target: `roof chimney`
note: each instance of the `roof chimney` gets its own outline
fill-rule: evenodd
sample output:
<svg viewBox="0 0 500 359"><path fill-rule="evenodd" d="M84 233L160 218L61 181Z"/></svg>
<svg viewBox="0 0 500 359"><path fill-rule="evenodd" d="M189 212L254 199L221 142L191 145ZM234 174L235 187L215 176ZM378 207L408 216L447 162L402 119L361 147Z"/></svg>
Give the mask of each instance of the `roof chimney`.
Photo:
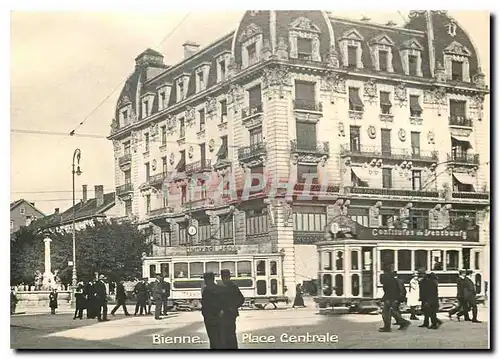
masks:
<svg viewBox="0 0 500 359"><path fill-rule="evenodd" d="M87 201L87 185L82 185L82 199L84 205Z"/></svg>
<svg viewBox="0 0 500 359"><path fill-rule="evenodd" d="M182 45L184 49L184 58L186 59L190 57L196 53L197 52L198 52L200 45L197 44L193 42L188 41Z"/></svg>
<svg viewBox="0 0 500 359"><path fill-rule="evenodd" d="M59 214L59 208L55 208L54 214Z"/></svg>
<svg viewBox="0 0 500 359"><path fill-rule="evenodd" d="M35 202L30 202L30 203L34 208L35 206Z"/></svg>
<svg viewBox="0 0 500 359"><path fill-rule="evenodd" d="M95 185L95 192L96 206L99 207L103 205L104 201L104 192L103 185Z"/></svg>

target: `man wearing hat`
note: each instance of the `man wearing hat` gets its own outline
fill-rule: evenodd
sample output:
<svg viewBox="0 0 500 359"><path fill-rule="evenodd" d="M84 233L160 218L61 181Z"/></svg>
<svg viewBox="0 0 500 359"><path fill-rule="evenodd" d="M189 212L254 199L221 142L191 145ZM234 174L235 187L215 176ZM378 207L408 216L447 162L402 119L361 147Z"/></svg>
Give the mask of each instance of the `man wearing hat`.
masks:
<svg viewBox="0 0 500 359"><path fill-rule="evenodd" d="M210 349L222 349L221 336L221 330L222 332L221 324L223 312L223 295L224 287L215 283L215 273L209 272L203 275L205 287L203 289L201 303L202 307L201 311L204 318L205 326L210 343Z"/></svg>
<svg viewBox="0 0 500 359"><path fill-rule="evenodd" d="M146 303L147 299L147 292L148 292L145 278L141 278L143 279L137 283L134 288L134 293L136 296L137 300L134 315L143 315L143 313L147 313Z"/></svg>
<svg viewBox="0 0 500 359"><path fill-rule="evenodd" d="M98 280L94 285L94 290L98 312L97 317L98 321L108 321L107 316L107 291L105 281L106 277L101 274Z"/></svg>
<svg viewBox="0 0 500 359"><path fill-rule="evenodd" d="M457 295L456 297L458 301L458 306L455 307L448 312L450 320L453 314L457 313L458 321L461 315L465 315L465 320L470 320L464 297L464 285L466 270L462 269L459 272L459 276L456 283L457 285Z"/></svg>
<svg viewBox="0 0 500 359"><path fill-rule="evenodd" d="M419 327L423 327L431 329L438 329L443 322L437 318L437 313L439 308L439 304L438 283L435 273L431 272L432 273L427 274L424 278L420 283L420 299L422 302L422 307L424 314L424 323ZM429 321L431 322L431 326L429 326Z"/></svg>
<svg viewBox="0 0 500 359"><path fill-rule="evenodd" d="M478 310L476 300L476 291L474 282L472 281L470 277L473 273L472 270L467 270L466 275L464 281L464 296L465 304L467 312L468 317L468 311L472 308L472 318L471 322L476 323L482 323L477 318ZM465 320L467 320L467 316L466 318Z"/></svg>
<svg viewBox="0 0 500 359"><path fill-rule="evenodd" d="M160 315L167 315L167 299L170 294L170 284L164 281L163 275L157 272L156 276L156 280L153 287L153 298L155 302L155 320L161 320Z"/></svg>
<svg viewBox="0 0 500 359"><path fill-rule="evenodd" d="M236 319L239 315L238 309L244 304L245 299L238 287L235 283L230 280L231 274L229 269L223 269L221 272L221 277L224 287L222 300L223 306L223 311L221 325L221 333L222 349L238 349L238 345L236 333Z"/></svg>

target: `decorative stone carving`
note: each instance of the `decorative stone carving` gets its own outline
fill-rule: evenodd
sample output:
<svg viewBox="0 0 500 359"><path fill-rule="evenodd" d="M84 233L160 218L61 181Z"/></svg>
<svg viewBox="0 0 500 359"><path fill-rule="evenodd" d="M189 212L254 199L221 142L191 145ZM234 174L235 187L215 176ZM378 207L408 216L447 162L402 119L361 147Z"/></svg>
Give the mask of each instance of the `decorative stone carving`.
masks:
<svg viewBox="0 0 500 359"><path fill-rule="evenodd" d="M401 142L405 142L406 140L406 132L405 130L401 128L398 132L398 136Z"/></svg>
<svg viewBox="0 0 500 359"><path fill-rule="evenodd" d="M270 59L272 56L272 51L269 39L265 38L263 42L263 46L261 50L261 59L265 61Z"/></svg>
<svg viewBox="0 0 500 359"><path fill-rule="evenodd" d="M192 127L196 122L196 112L195 108L189 106L186 108L185 115L185 120L186 124L188 127Z"/></svg>
<svg viewBox="0 0 500 359"><path fill-rule="evenodd" d="M216 98L208 97L206 103L206 112L208 115L212 115L217 113L217 100Z"/></svg>
<svg viewBox="0 0 500 359"><path fill-rule="evenodd" d="M328 72L325 77L322 78L321 83L321 90L331 92L330 100L333 104L336 96L336 93L340 93L345 94L346 92L346 78L334 72Z"/></svg>
<svg viewBox="0 0 500 359"><path fill-rule="evenodd" d="M242 86L238 84L232 84L227 94L227 103L228 105L233 103L238 104L244 99L244 90Z"/></svg>
<svg viewBox="0 0 500 359"><path fill-rule="evenodd" d="M234 56L231 55L229 58L228 65L227 64L228 73L228 77L229 79L233 77L237 74L238 70L238 65L235 60Z"/></svg>
<svg viewBox="0 0 500 359"><path fill-rule="evenodd" d="M137 132L132 132L131 139L131 145L134 152L134 153L137 152L138 145L139 141L139 133Z"/></svg>
<svg viewBox="0 0 500 359"><path fill-rule="evenodd" d="M188 155L189 159L193 158L194 152L193 146L190 146L188 150Z"/></svg>
<svg viewBox="0 0 500 359"><path fill-rule="evenodd" d="M170 165L174 165L175 161L175 155L176 154L172 153L171 152L169 160L170 164Z"/></svg>
<svg viewBox="0 0 500 359"><path fill-rule="evenodd" d="M415 125L422 125L423 122L423 118L421 117L410 117L410 124Z"/></svg>
<svg viewBox="0 0 500 359"><path fill-rule="evenodd" d="M427 137L429 145L430 144L434 144L435 142L435 135L433 131L429 131Z"/></svg>
<svg viewBox="0 0 500 359"><path fill-rule="evenodd" d="M320 32L320 29L309 19L305 17L300 17L291 23L290 28L309 32Z"/></svg>
<svg viewBox="0 0 500 359"><path fill-rule="evenodd" d="M132 123L132 124L137 122L138 121L138 117L135 112L131 107L129 117L130 123Z"/></svg>
<svg viewBox="0 0 500 359"><path fill-rule="evenodd" d="M484 105L483 107L484 99L484 93L476 93L476 94L472 96L472 100L470 103L470 109L475 111L478 120L482 120Z"/></svg>
<svg viewBox="0 0 500 359"><path fill-rule="evenodd" d="M288 51L288 46L286 45L284 37L279 37L277 48L276 55L279 60L288 60L289 56Z"/></svg>
<svg viewBox="0 0 500 359"><path fill-rule="evenodd" d="M481 68L478 68L478 72L472 77L472 81L477 87L481 88L485 88L487 87L485 81L485 74L483 73Z"/></svg>
<svg viewBox="0 0 500 359"><path fill-rule="evenodd" d="M168 134L172 135L173 134L176 132L176 121L175 117L169 115L166 120L166 125Z"/></svg>
<svg viewBox="0 0 500 359"><path fill-rule="evenodd" d="M264 70L262 83L264 88L276 88L268 94L271 98L273 94L279 93L280 98L284 98L284 88L292 86L290 73L287 68L283 66L278 67L266 68Z"/></svg>
<svg viewBox="0 0 500 359"><path fill-rule="evenodd" d="M374 139L376 138L376 128L373 126L369 126L367 130L367 131L369 138Z"/></svg>
<svg viewBox="0 0 500 359"><path fill-rule="evenodd" d="M119 121L115 118L113 118L111 124L111 128L110 133L112 134L118 130L119 128Z"/></svg>
<svg viewBox="0 0 500 359"><path fill-rule="evenodd" d="M293 211L292 213L292 208L291 204L283 201L281 203L282 207L282 211L283 219L284 226L288 226L291 222Z"/></svg>
<svg viewBox="0 0 500 359"><path fill-rule="evenodd" d="M299 163L310 164L319 164L322 160L323 156L321 157L310 154L294 153L292 156L292 162L295 166Z"/></svg>
<svg viewBox="0 0 500 359"><path fill-rule="evenodd" d="M328 68L338 68L340 67L339 56L337 51L335 47L333 46L331 46L328 54L325 59L325 63Z"/></svg>
<svg viewBox="0 0 500 359"><path fill-rule="evenodd" d="M118 155L121 149L121 142L117 140L113 140L112 143L113 141L113 145L115 156L117 156Z"/></svg>
<svg viewBox="0 0 500 359"><path fill-rule="evenodd" d="M446 74L446 70L444 66L443 66L441 62L437 62L436 68L435 71L435 78L437 82L441 83L445 83L447 78Z"/></svg>
<svg viewBox="0 0 500 359"><path fill-rule="evenodd" d="M345 133L344 124L341 122L339 122L338 131L339 129L339 137L345 137Z"/></svg>
<svg viewBox="0 0 500 359"><path fill-rule="evenodd" d="M380 214L380 209L382 206L382 202L378 200L374 206L370 207L369 212L369 227L374 228L379 228L380 226L380 219L379 212Z"/></svg>
<svg viewBox="0 0 500 359"><path fill-rule="evenodd" d="M159 130L158 129L158 123L152 123L150 127L150 131L151 140L154 141L157 139Z"/></svg>
<svg viewBox="0 0 500 359"><path fill-rule="evenodd" d="M405 83L402 82L396 87L394 92L396 101L398 101L400 107L402 107L406 105L408 100L407 92L407 88Z"/></svg>
<svg viewBox="0 0 500 359"><path fill-rule="evenodd" d="M262 34L262 30L260 27L253 23L249 24L240 35L238 39L239 42L242 42L257 35Z"/></svg>
<svg viewBox="0 0 500 359"><path fill-rule="evenodd" d="M213 152L214 151L215 141L216 140L212 139L209 142L209 143L208 147L210 152Z"/></svg>
<svg viewBox="0 0 500 359"><path fill-rule="evenodd" d="M155 171L157 166L157 162L155 158L152 162L152 170Z"/></svg>
<svg viewBox="0 0 500 359"><path fill-rule="evenodd" d="M364 97L368 102L372 104L376 102L378 97L378 89L377 85L373 79L369 79L368 81L364 83Z"/></svg>
<svg viewBox="0 0 500 359"><path fill-rule="evenodd" d="M240 161L240 166L245 170L247 169L266 165L266 156L258 156L260 157L256 157L249 160L246 160L243 162Z"/></svg>
<svg viewBox="0 0 500 359"><path fill-rule="evenodd" d="M409 228L410 211L413 206L411 202L410 202L400 209L400 216L399 220L402 228L407 229L405 228Z"/></svg>

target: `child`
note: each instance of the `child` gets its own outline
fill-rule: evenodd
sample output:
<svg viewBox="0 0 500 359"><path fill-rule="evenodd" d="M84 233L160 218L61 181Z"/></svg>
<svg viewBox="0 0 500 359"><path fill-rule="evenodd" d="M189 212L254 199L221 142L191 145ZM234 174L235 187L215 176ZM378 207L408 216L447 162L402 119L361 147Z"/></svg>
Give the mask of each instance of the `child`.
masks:
<svg viewBox="0 0 500 359"><path fill-rule="evenodd" d="M51 314L54 315L56 314L55 310L58 306L57 303L58 295L56 287L55 289L54 287L52 291L49 295L49 306L51 309Z"/></svg>

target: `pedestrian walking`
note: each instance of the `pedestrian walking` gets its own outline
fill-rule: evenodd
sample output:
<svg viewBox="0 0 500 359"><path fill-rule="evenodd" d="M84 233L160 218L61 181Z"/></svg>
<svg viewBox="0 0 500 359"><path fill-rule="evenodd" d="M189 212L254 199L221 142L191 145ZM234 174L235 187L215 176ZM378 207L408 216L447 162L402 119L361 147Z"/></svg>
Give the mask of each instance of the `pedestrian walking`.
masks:
<svg viewBox="0 0 500 359"><path fill-rule="evenodd" d="M379 332L391 332L391 317L394 317L400 326L399 330L405 330L411 323L402 317L399 309L401 298L406 296L406 293L401 293L401 287L398 281L395 277L395 273L392 264L385 266L384 271L381 277L381 282L383 286L384 294L382 298L383 302L382 316L384 324L383 328L379 328Z"/></svg>
<svg viewBox="0 0 500 359"><path fill-rule="evenodd" d="M110 321L107 318L107 295L108 295L106 283L105 284L106 277L101 274L98 281L95 283L94 288L95 295L97 307L97 317L98 321Z"/></svg>
<svg viewBox="0 0 500 359"><path fill-rule="evenodd" d="M422 302L422 306L424 313L424 323L419 327L425 327L431 329L438 329L442 325L442 321L437 318L437 313L439 309L438 281L436 275L432 272L427 274L424 279L420 283L420 299ZM428 325L430 320L430 326Z"/></svg>
<svg viewBox="0 0 500 359"><path fill-rule="evenodd" d="M299 282L296 287L296 294L292 308L299 307L306 307L304 303L303 296L303 289L301 284Z"/></svg>
<svg viewBox="0 0 500 359"><path fill-rule="evenodd" d="M58 293L56 288L53 288L49 295L49 306L51 309L51 314L54 315L56 314L56 310L58 307L58 302L57 304L58 298Z"/></svg>
<svg viewBox="0 0 500 359"><path fill-rule="evenodd" d="M111 315L114 316L117 310L121 307L123 307L123 309L125 316L129 316L130 315L127 310L126 304L126 300L127 298L123 280L120 280L116 287L116 303L115 307L111 310Z"/></svg>
<svg viewBox="0 0 500 359"><path fill-rule="evenodd" d="M235 283L230 280L231 274L229 269L223 269L221 272L221 278L224 286L223 295L223 313L221 319L221 344L222 349L238 349L238 343L236 333L236 320L239 315L238 309L244 304L245 299L238 287Z"/></svg>
<svg viewBox="0 0 500 359"><path fill-rule="evenodd" d="M202 309L201 309L207 334L210 344L210 349L223 349L221 337L222 331L223 301L223 295L224 287L215 283L215 274L211 272L204 274L204 287L203 287L201 303Z"/></svg>
<svg viewBox="0 0 500 359"><path fill-rule="evenodd" d="M148 290L146 284L145 278L143 278L135 285L134 289L134 293L136 296L136 303L134 315L143 315L143 313L147 313L146 303L147 301L148 294Z"/></svg>
<svg viewBox="0 0 500 359"><path fill-rule="evenodd" d="M75 318L83 319L83 310L84 310L86 306L85 302L86 300L84 292L84 287L83 282L79 282L75 290L75 310L73 320L77 319Z"/></svg>
<svg viewBox="0 0 500 359"><path fill-rule="evenodd" d="M464 281L464 299L466 304L466 308L467 312L472 309L472 318L471 323L482 323L477 319L478 311L476 299L476 291L474 282L470 278L473 272L470 270L466 270L466 275Z"/></svg>
<svg viewBox="0 0 500 359"><path fill-rule="evenodd" d="M457 287L457 293L456 297L458 302L458 304L448 312L449 318L452 319L453 314L457 314L458 321L460 321L460 317L463 315L465 316L465 320L468 321L470 320L467 305L464 296L465 292L464 291L464 286L466 271L464 268L459 271L459 276L456 283Z"/></svg>
<svg viewBox="0 0 500 359"><path fill-rule="evenodd" d="M416 313L417 307L421 306L420 298L419 283L419 272L414 272L413 276L409 284L409 289L407 299L407 304L410 308L410 320L418 320Z"/></svg>

